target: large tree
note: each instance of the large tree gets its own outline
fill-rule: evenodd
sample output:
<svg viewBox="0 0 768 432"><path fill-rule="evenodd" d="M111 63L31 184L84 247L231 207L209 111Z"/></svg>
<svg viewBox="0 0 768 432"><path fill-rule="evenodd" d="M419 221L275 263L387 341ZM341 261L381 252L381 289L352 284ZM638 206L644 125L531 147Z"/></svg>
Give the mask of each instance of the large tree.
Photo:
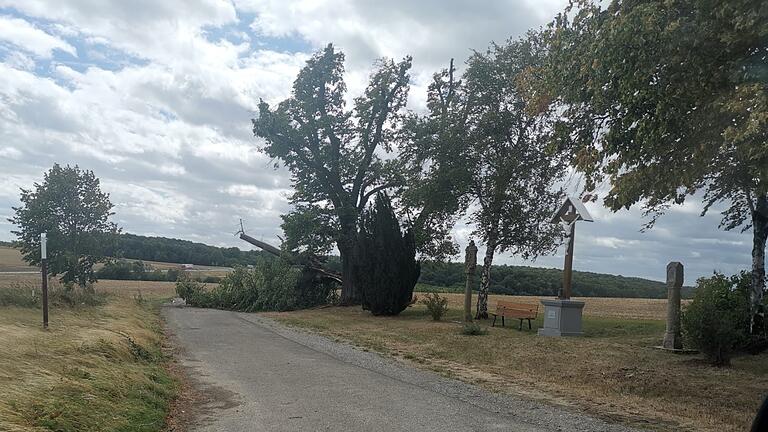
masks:
<svg viewBox="0 0 768 432"><path fill-rule="evenodd" d="M272 108L264 100L259 103L259 117L253 120L253 133L266 141L263 150L270 156L278 159L290 170L295 191L290 201L299 206L296 211L307 214L290 218L288 222L303 218L310 221L325 217L325 227L333 231L333 238L341 255L343 280L341 301L344 305L360 303L360 295L352 275L352 254L354 249L359 217L372 195L399 184L397 160L382 158L380 154L392 151L395 135L401 124L408 93L411 58L407 57L398 63L387 59L380 59L362 95L354 99L352 110L348 109L345 102L346 86L344 80L344 55L330 45L311 57L294 82L292 96Z"/></svg>
<svg viewBox="0 0 768 432"><path fill-rule="evenodd" d="M40 247L40 233L47 233L48 241L48 258L50 275L60 275L63 283L76 283L82 287L96 280L93 267L96 263L106 261L103 252L119 230L115 223L109 221L113 207L108 194L101 192L99 181L92 171L82 170L77 166L72 167L55 164L45 175L42 183L35 183L33 189L21 189L21 206L12 208L16 214L8 220L18 226L18 230L12 231L18 238L24 260L33 265L41 264Z"/></svg>
<svg viewBox="0 0 768 432"><path fill-rule="evenodd" d="M552 252L561 239L561 226L550 224L550 218L562 197L562 192L555 187L563 176L565 165L560 153L551 144L552 122L549 113L536 112L526 109L529 102L527 75L530 69L539 65L542 57L542 47L537 34L531 32L526 38L500 45L493 44L487 52L474 54L469 60L465 74L466 90L471 96L467 128L466 165L471 174L469 192L474 204L470 209L469 216L485 246L485 252L476 312L476 318L488 318L488 293L491 280L491 270L495 253L508 251L525 259Z"/></svg>
<svg viewBox="0 0 768 432"><path fill-rule="evenodd" d="M403 163L403 172L407 179L398 192L397 197L414 233L418 252L423 256L441 261L458 253L459 249L451 234L453 227L468 205L468 191L471 176L461 155L466 145L464 140L468 105L461 81L456 76L456 70L452 59L449 68L435 74L427 92L427 114L409 113L400 136L400 156Z"/></svg>
<svg viewBox="0 0 768 432"><path fill-rule="evenodd" d="M679 204L695 193L703 191L703 214L718 202L726 205L721 225L723 229L753 229L752 290L753 325L761 322L765 275L764 258L768 227L768 73L766 67L768 52L768 8L764 2L749 0L716 1L658 0L613 1L604 8L598 2L574 1L549 27L549 63L542 71L552 104L562 116L557 128L560 141L571 148L576 167L584 173L590 190L608 180L611 187L603 202L614 211L640 204L650 217L648 228L671 204Z"/></svg>
<svg viewBox="0 0 768 432"><path fill-rule="evenodd" d="M561 228L548 222L562 194L555 188L564 171L564 160L550 142L552 117L548 113L529 109L529 73L542 59L542 47L538 34L532 33L524 38L501 45L493 44L486 52L474 54L468 61L462 80L456 80L454 67L436 74L428 95L428 113L414 126L419 126L411 137L408 161L424 166L422 181L414 184L409 195L422 198L421 212L443 218L456 212L466 213L486 248L477 305L477 318L488 318L487 300L493 260L496 253L507 251L527 259L553 251L560 239Z"/></svg>

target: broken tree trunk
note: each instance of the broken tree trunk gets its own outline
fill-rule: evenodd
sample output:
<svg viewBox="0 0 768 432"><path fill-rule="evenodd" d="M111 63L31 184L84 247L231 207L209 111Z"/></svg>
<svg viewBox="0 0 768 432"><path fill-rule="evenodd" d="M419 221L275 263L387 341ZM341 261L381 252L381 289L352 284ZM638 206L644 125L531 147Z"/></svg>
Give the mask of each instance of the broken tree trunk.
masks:
<svg viewBox="0 0 768 432"><path fill-rule="evenodd" d="M287 260L290 264L304 267L316 273L319 278L329 279L341 284L343 283L340 275L322 267L318 258L313 256L308 259L297 259L294 255L285 253L280 249L265 242L256 239L240 231L239 234L239 238L269 253Z"/></svg>
<svg viewBox="0 0 768 432"><path fill-rule="evenodd" d="M273 246L265 242L256 239L248 235L241 231L239 237L243 240L253 245L258 247L267 252L279 257L282 251L280 249Z"/></svg>

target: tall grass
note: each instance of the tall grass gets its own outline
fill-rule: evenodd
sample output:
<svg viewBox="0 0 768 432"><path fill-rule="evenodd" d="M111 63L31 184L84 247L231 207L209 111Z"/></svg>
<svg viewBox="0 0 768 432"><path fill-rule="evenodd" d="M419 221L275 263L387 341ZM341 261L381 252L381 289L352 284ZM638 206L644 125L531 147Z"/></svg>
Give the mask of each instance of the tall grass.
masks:
<svg viewBox="0 0 768 432"><path fill-rule="evenodd" d="M40 329L38 311L17 307L0 309L0 392L0 431L49 430L68 432L125 431L154 432L163 430L170 403L177 391L176 383L165 369L166 358L161 350L161 328L157 301L139 303L126 295L113 295L107 304L94 307L62 308L52 313L50 331Z"/></svg>
<svg viewBox="0 0 768 432"><path fill-rule="evenodd" d="M49 286L49 305L54 306L76 307L79 306L95 306L104 304L106 301L106 294L97 292L93 287L80 288L76 286L59 284L58 282L52 282ZM42 288L37 284L29 282L14 282L5 287L0 287L0 306L14 306L26 308L40 308L42 304Z"/></svg>

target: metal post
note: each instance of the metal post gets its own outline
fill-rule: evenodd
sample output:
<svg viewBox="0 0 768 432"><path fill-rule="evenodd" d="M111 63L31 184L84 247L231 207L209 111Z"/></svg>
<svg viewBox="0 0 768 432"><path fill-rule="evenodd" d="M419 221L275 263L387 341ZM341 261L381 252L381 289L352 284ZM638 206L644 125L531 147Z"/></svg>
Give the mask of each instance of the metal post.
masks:
<svg viewBox="0 0 768 432"><path fill-rule="evenodd" d="M41 259L42 281L42 292L43 314L43 325L44 329L48 329L49 318L48 307L48 280L47 257L47 238L46 233L41 233Z"/></svg>
<svg viewBox="0 0 768 432"><path fill-rule="evenodd" d="M575 220L569 224L569 237L565 259L563 277L563 288L559 299L567 300L570 299L572 291L572 270L574 246L575 224Z"/></svg>

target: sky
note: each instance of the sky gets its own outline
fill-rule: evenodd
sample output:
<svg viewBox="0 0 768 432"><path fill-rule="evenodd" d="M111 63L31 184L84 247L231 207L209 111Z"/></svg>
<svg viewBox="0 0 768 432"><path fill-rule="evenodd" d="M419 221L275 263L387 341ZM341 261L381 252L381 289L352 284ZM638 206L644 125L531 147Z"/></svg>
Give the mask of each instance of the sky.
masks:
<svg viewBox="0 0 768 432"><path fill-rule="evenodd" d="M452 57L460 64L475 50L483 50L492 42L515 38L550 21L567 3L560 0L463 1L459 0L297 0L103 0L58 0L53 8L48 0L0 0L0 240L11 240L13 226L6 221L19 201L19 188L31 188L54 163L75 165L94 171L115 206L114 220L127 232L186 239L214 245L250 248L234 236L241 217L250 235L279 245L280 215L291 210L286 197L291 192L290 175L259 151L260 141L252 136L251 125L260 98L272 104L288 97L297 72L313 52L332 42L346 54L346 79L350 97L361 93L376 58L414 56L408 108L417 112L424 110L427 83L434 72L447 66ZM750 266L751 234L720 231L718 209L700 218L701 202L695 198L670 209L650 231L639 232L645 221L639 208L611 213L598 202L587 205L596 222L577 224L574 269L664 280L667 261L681 261L686 267L686 285L717 270L730 274ZM497 256L496 263L562 267L563 247L555 254L529 263L504 253ZM463 250L473 229L460 222L454 233ZM578 193L576 180L569 192Z"/></svg>

